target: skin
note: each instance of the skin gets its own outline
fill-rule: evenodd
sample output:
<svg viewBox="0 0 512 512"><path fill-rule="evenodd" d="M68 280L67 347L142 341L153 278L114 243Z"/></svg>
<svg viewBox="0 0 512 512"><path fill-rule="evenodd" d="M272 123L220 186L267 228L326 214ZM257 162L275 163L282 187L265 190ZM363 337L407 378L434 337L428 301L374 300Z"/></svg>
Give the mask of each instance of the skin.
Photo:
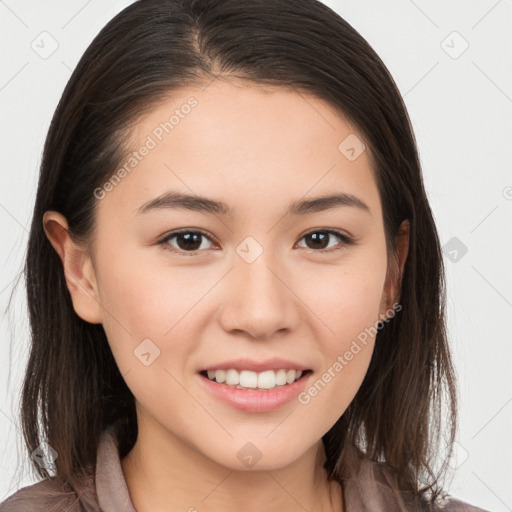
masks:
<svg viewBox="0 0 512 512"><path fill-rule="evenodd" d="M58 212L45 212L44 223L46 234L62 260L75 311L85 321L103 324L113 355L137 403L139 436L133 449L121 462L134 507L140 512L199 510L291 511L302 507L309 511L343 510L342 487L329 481L322 466L325 456L321 438L345 411L362 383L373 351L374 337L306 406L295 399L279 409L266 413L243 412L215 399L201 387L197 371L206 366L239 357L262 359L278 356L302 363L313 370L313 383L350 347L356 336L387 314L399 295L398 281L388 273L381 202L371 168L369 147L351 162L337 147L350 134L361 135L326 103L307 94L216 81L203 90L195 86L180 91L138 121L130 139L135 151L155 128L193 95L199 104L112 190L99 202L94 246L77 246L69 238L66 219ZM139 216L136 211L141 205L170 189L225 201L236 212L232 218L186 210L156 209ZM371 214L346 206L300 216L283 216L289 202L336 191L354 194L369 206ZM213 236L199 239L201 245L191 257L177 237L166 242L178 252L167 251L157 242L170 232L181 228L200 229ZM305 234L327 228L340 230L358 239L356 245L347 245L333 234L324 245L315 245ZM235 250L247 236L253 237L264 251L253 263L247 263ZM160 350L160 355L147 367L133 354L137 346L148 337ZM236 454L247 442L253 443L263 456L252 468L244 467ZM402 273L408 249L408 229L404 224L394 241ZM322 254L319 249L340 247L337 251Z"/></svg>

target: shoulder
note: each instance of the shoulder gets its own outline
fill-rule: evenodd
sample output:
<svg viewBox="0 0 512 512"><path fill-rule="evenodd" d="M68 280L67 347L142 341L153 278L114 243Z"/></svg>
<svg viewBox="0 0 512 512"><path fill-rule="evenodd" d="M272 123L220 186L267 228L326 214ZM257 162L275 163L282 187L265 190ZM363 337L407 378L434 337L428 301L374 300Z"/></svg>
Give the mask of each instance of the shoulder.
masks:
<svg viewBox="0 0 512 512"><path fill-rule="evenodd" d="M78 501L76 493L71 490L61 487L52 479L46 479L20 489L0 503L0 512L48 512L52 511L57 512L82 512L83 510Z"/></svg>
<svg viewBox="0 0 512 512"><path fill-rule="evenodd" d="M475 506L450 496L448 496L445 500L440 503L434 510L434 512L491 512L484 509Z"/></svg>
<svg viewBox="0 0 512 512"><path fill-rule="evenodd" d="M417 506L412 503L416 500L411 500L409 493L399 491L393 472L387 464L367 459L361 462L358 475L359 485L364 495L372 497L374 503L378 503L379 507L373 507L382 510L397 510L401 511L417 510ZM442 497L438 497L435 504L431 505L422 501L420 508L423 512L491 512L458 499L444 492Z"/></svg>

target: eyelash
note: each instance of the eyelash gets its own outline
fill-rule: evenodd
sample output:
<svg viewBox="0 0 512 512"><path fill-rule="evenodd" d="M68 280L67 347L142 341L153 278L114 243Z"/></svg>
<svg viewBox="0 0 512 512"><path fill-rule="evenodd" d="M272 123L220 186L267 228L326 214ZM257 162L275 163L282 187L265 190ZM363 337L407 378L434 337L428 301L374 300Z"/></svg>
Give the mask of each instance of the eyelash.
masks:
<svg viewBox="0 0 512 512"><path fill-rule="evenodd" d="M186 256L195 256L203 252L199 250L191 251L184 251L170 246L168 241L180 234L190 234L190 233L202 235L209 240L216 243L213 238L206 233L200 230L186 229L171 232L159 241L157 245L161 245L163 250L166 250ZM334 235L341 239L342 245L339 247L328 249L319 250L311 249L306 250L316 253L331 253L342 249L348 246L356 244L356 240L342 232L330 229L318 229L305 233L300 240L301 240L307 236L316 233L325 233Z"/></svg>

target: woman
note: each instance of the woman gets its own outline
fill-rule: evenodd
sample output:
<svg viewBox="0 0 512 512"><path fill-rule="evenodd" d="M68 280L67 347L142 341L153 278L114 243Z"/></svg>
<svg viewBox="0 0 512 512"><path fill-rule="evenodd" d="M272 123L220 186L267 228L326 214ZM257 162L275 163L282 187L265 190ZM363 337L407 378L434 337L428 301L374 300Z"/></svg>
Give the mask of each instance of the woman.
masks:
<svg viewBox="0 0 512 512"><path fill-rule="evenodd" d="M338 15L316 0L259 0L243 3L232 0L144 0L135 2L109 22L86 51L68 83L56 111L46 140L26 262L26 279L33 340L23 390L21 417L26 444L43 481L18 491L0 505L1 511L40 510L130 511L257 510L359 511L482 510L445 496L441 485L457 427L455 381L445 329L443 265L438 236L424 188L416 145L405 106L386 67L364 39ZM448 446L438 443L442 427L448 430ZM441 406L449 411L449 423L441 425Z"/></svg>

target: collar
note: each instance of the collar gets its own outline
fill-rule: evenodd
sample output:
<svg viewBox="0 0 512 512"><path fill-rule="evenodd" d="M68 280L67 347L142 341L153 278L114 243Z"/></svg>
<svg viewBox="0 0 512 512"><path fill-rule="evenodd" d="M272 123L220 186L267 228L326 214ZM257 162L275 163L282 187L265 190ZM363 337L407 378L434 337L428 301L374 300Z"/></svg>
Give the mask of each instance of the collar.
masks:
<svg viewBox="0 0 512 512"><path fill-rule="evenodd" d="M100 440L97 455L95 483L99 506L102 512L136 512L130 497L125 478L122 469L118 449L118 444L114 429L111 425L103 433Z"/></svg>

